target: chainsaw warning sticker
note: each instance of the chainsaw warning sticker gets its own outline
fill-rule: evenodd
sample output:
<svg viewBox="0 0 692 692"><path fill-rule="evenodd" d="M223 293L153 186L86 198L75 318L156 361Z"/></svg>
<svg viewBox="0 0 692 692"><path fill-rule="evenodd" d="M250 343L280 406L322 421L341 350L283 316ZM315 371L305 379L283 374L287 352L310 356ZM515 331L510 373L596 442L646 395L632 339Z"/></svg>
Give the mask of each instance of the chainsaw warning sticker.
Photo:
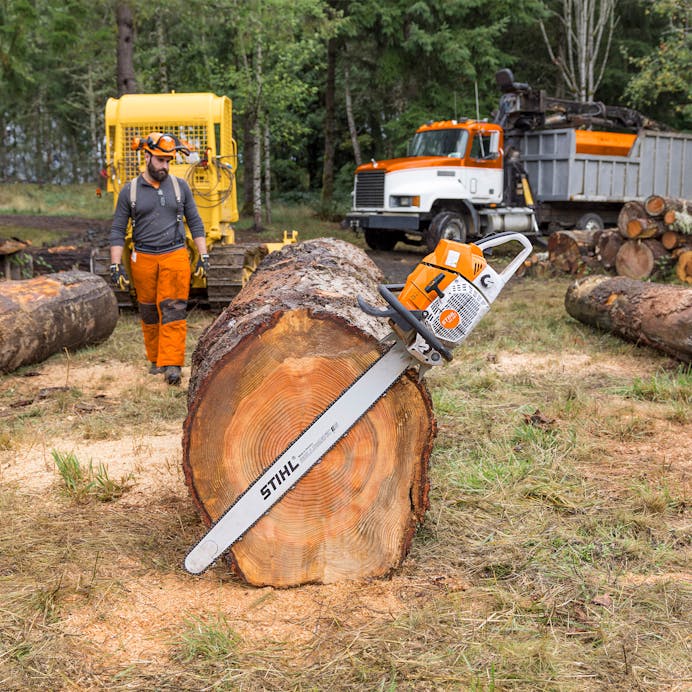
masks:
<svg viewBox="0 0 692 692"><path fill-rule="evenodd" d="M454 329L458 326L460 322L460 318L459 314L456 310L450 309L445 309L440 313L439 319L441 326L446 329Z"/></svg>

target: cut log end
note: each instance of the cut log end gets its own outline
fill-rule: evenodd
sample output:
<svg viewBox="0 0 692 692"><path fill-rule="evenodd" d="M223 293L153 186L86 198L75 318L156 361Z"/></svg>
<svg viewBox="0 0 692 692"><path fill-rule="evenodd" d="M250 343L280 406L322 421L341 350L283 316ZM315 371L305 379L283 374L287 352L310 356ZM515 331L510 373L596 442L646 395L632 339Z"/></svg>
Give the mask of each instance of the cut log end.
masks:
<svg viewBox="0 0 692 692"><path fill-rule="evenodd" d="M197 384L185 424L183 465L188 486L207 524L215 522L249 485L381 354L378 339L356 326L344 311L287 307L309 302L318 293L324 301L325 292L316 290L320 270L313 254L305 251L303 261L311 260L309 293L298 301L298 285L287 288L287 281L273 275L300 277L295 262L300 260L302 249L298 248L268 262L234 304L244 337L229 340L225 355L218 356ZM406 374L379 400L297 485L262 517L228 553L232 570L250 584L284 587L307 583L384 576L400 564L408 551L416 527L422 520L428 505L428 463L436 428L429 394L423 382ZM246 329L239 305L278 280L284 288L283 301L275 301L276 309L257 320L257 312L249 309L245 317L253 323ZM333 284L336 265L324 261L325 274ZM342 269L364 275L357 262ZM216 336L227 319L223 314L214 327ZM203 364L202 354L196 353L196 363Z"/></svg>

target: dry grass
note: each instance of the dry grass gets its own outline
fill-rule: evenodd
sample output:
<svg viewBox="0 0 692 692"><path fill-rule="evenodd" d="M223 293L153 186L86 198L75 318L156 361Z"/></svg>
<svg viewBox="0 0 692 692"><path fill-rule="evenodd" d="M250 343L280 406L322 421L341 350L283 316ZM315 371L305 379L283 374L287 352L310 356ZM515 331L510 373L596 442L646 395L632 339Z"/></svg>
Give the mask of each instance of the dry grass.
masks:
<svg viewBox="0 0 692 692"><path fill-rule="evenodd" d="M440 429L432 461L431 508L404 564L390 579L282 590L250 588L233 579L222 564L200 577L185 575L179 563L202 530L181 477L179 443L186 395L147 376L136 321L125 315L108 343L68 356L64 354L0 379L0 607L0 690L605 690L682 690L690 688L689 471L691 374L665 358L572 322L561 305L568 281L514 281L451 365L429 375ZM105 503L92 495L78 502L62 491L50 451L73 452L83 464L104 464L112 478L129 478L125 492ZM191 314L189 354L209 315Z"/></svg>

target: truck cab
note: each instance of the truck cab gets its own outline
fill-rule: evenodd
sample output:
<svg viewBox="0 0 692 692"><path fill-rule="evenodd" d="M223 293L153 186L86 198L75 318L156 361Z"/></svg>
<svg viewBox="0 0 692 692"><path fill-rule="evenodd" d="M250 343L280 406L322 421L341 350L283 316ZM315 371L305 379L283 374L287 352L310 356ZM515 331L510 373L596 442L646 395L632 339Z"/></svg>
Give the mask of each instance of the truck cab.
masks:
<svg viewBox="0 0 692 692"><path fill-rule="evenodd" d="M348 217L351 228L364 231L367 244L374 249L392 249L399 240L435 247L442 237L464 242L480 235L487 224L484 211L496 209L502 205L506 193L503 151L504 139L503 127L484 121L461 119L426 123L419 127L411 141L407 157L380 161L375 160L357 167L354 184L352 210Z"/></svg>

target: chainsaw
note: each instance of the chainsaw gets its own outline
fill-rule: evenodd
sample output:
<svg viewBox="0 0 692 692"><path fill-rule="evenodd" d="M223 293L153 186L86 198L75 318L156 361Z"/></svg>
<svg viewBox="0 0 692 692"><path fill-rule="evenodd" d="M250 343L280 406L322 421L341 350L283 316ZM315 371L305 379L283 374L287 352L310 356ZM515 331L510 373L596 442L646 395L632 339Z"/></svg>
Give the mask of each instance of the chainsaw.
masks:
<svg viewBox="0 0 692 692"><path fill-rule="evenodd" d="M413 269L404 284L382 284L377 288L387 307L372 306L358 296L359 307L369 315L388 320L392 331L384 340L389 349L378 359L321 413L248 487L189 552L184 563L185 569L192 574L200 574L237 541L316 465L395 383L408 369L415 368L420 378L431 368L452 360L452 350L465 340L486 313L505 285L532 251L530 241L522 234L510 232L489 236L472 245L445 239ZM483 251L518 240L522 248L499 273L487 262Z"/></svg>

